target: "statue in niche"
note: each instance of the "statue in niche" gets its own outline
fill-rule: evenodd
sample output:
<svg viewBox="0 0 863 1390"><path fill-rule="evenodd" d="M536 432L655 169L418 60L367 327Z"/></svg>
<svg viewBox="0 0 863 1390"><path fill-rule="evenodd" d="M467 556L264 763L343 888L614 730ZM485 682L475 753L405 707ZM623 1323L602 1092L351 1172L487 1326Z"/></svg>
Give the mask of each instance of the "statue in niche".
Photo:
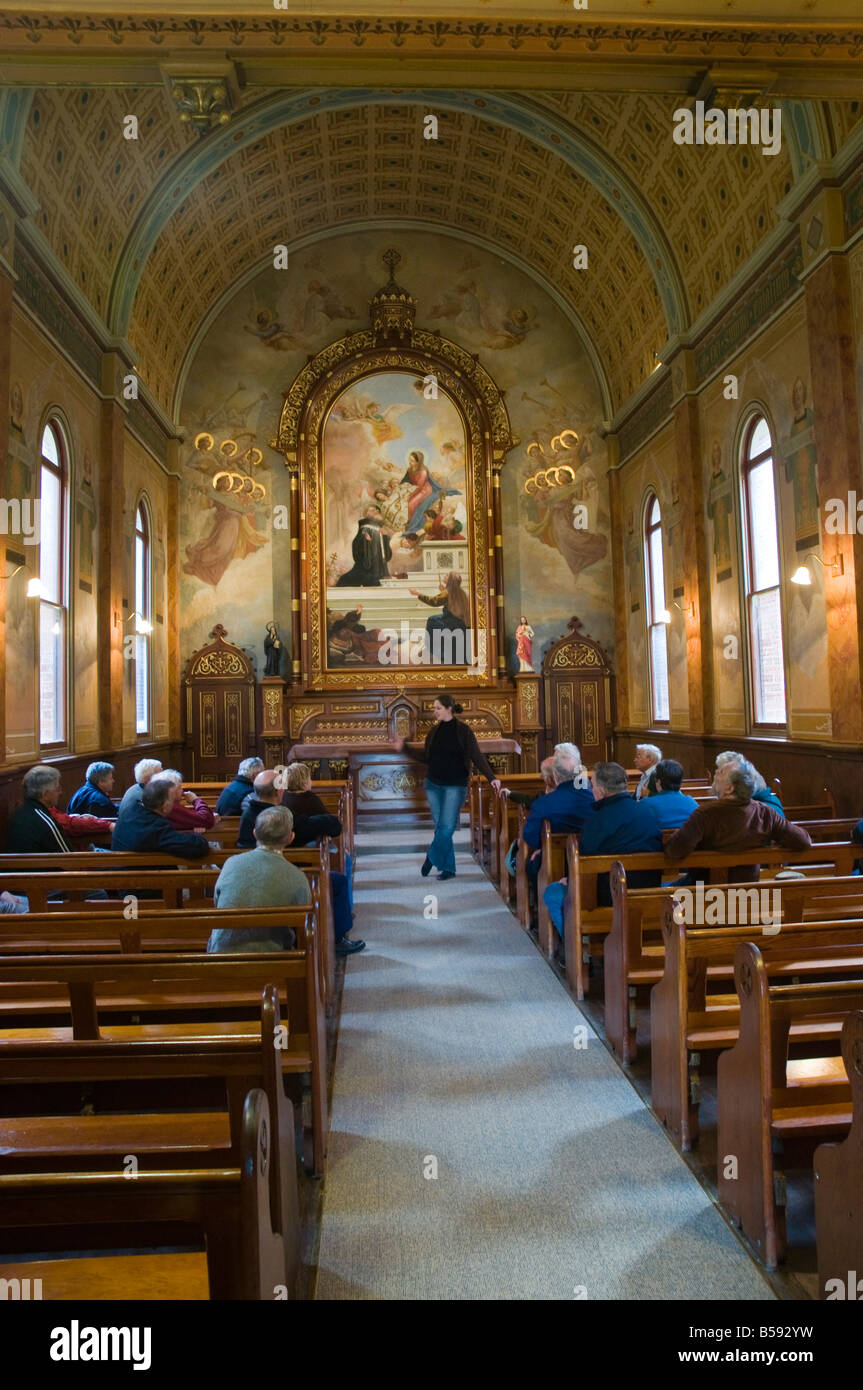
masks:
<svg viewBox="0 0 863 1390"><path fill-rule="evenodd" d="M265 677L278 677L281 673L282 644L275 623L271 622L267 627L267 636L264 642L264 648L266 655Z"/></svg>
<svg viewBox="0 0 863 1390"><path fill-rule="evenodd" d="M523 615L515 631L516 641L516 655L519 665L519 673L533 673L532 656L532 641L536 633Z"/></svg>

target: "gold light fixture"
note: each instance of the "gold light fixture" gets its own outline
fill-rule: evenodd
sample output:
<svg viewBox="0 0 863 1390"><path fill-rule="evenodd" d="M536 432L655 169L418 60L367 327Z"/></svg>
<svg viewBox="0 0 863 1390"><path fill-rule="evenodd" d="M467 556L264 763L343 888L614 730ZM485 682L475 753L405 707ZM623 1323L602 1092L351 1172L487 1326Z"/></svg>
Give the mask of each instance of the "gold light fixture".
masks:
<svg viewBox="0 0 863 1390"><path fill-rule="evenodd" d="M834 578L844 574L844 560L842 554L838 551L832 562L826 564L818 555L813 553L807 556L805 562L799 566L790 577L790 582L800 586L811 586L812 582L811 562L815 561L827 572L829 571Z"/></svg>
<svg viewBox="0 0 863 1390"><path fill-rule="evenodd" d="M266 488L252 477L250 472L238 472L232 468L217 471L211 478L211 486L215 491L247 496L253 502L261 501L266 495ZM241 456L239 452L239 446L233 438L225 438L218 446L217 451L225 461L229 460L239 468L245 465L247 470L259 466L263 459L263 452L255 446L249 446ZM204 431L195 436L194 445L197 450L204 453L212 453L216 448L214 436L208 432ZM227 480L226 486L221 480Z"/></svg>
<svg viewBox="0 0 863 1390"><path fill-rule="evenodd" d="M153 631L153 627L137 610L128 616L124 623L128 623L135 620L135 631L137 635L150 635Z"/></svg>

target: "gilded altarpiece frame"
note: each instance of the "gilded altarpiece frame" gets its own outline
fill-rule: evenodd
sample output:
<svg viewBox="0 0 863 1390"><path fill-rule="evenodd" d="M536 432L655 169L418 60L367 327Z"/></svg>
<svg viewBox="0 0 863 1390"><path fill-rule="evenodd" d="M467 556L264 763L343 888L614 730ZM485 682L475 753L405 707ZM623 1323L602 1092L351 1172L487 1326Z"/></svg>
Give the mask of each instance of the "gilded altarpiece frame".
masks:
<svg viewBox="0 0 863 1390"><path fill-rule="evenodd" d="M438 333L411 331L409 343L383 346L373 330L365 330L328 345L303 368L286 394L274 447L282 451L291 476L291 525L293 570L292 685L318 691L461 687L488 688L508 683L501 634L503 618L503 576L500 495L500 472L507 452L515 445L501 391L475 357ZM477 661L474 665L396 664L385 667L334 669L327 661L327 580L322 507L324 495L324 435L330 411L345 391L367 378L401 372L418 385L430 381L453 402L464 426L466 485L465 507L469 524L472 570L470 581Z"/></svg>

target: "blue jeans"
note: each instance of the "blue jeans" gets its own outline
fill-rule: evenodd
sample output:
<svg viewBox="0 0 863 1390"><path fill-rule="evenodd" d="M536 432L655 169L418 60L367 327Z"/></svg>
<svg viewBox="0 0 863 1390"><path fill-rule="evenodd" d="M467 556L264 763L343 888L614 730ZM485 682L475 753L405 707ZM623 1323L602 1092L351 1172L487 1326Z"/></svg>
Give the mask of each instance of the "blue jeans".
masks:
<svg viewBox="0 0 863 1390"><path fill-rule="evenodd" d="M442 872L454 873L456 868L453 835L459 824L461 808L467 797L467 784L441 785L426 779L425 787L435 826L435 836L426 854L433 866Z"/></svg>
<svg viewBox="0 0 863 1390"><path fill-rule="evenodd" d="M552 922L559 936L564 937L564 920L565 901L568 890L567 885L560 883L552 883L546 887L543 897Z"/></svg>
<svg viewBox="0 0 863 1390"><path fill-rule="evenodd" d="M330 871L330 879L334 924L334 934L336 942L340 941L350 931L352 924L352 916L347 875L336 871Z"/></svg>

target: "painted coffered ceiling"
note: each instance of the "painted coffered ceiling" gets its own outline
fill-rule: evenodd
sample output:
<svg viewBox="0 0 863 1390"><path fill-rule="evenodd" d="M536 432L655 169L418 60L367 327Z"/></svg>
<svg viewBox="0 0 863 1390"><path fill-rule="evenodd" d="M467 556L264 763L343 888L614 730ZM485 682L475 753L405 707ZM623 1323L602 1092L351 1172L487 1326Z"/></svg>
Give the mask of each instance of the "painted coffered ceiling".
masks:
<svg viewBox="0 0 863 1390"><path fill-rule="evenodd" d="M726 20L774 15L773 0L727 6L709 32L681 26L673 39L650 17L695 14L696 3L639 6L639 26L602 28L600 20L625 11L590 2L591 31L567 6L536 0L520 29L509 22L527 8L506 0L472 8L482 18L471 32L463 5L374 4L375 20L356 24L342 4L295 0L273 29L273 5L247 5L234 28L233 5L171 6L153 0L145 5L93 4L85 14L65 5L8 5L0 14L0 74L10 95L5 118L0 88L0 137L36 200L31 222L111 332L131 340L141 376L165 412L173 413L187 353L214 308L271 257L275 241L294 247L354 228L394 225L441 229L500 251L546 285L580 325L604 376L610 409L619 409L649 376L664 345L697 321L778 228L778 207L806 168L830 157L853 134L863 115L862 79L863 32L815 30L822 0L807 12L807 29L753 29L743 42ZM780 154L769 158L753 148L679 146L671 140L674 110L710 86L779 95L783 87L823 81L812 53L821 47L836 98L785 102L785 137ZM231 80L232 102L224 124L182 123L170 74L213 64ZM577 41L586 61L564 63L554 81L541 81L541 69ZM322 66L328 81L302 85L296 54ZM422 119L431 110L439 116L439 139L422 139ZM416 53L393 87L394 54ZM572 267L575 244L588 246L589 268ZM139 138L122 139L123 120L133 113ZM843 0L832 0L834 13L857 18ZM809 63L783 67L794 47ZM591 68L591 45L609 61Z"/></svg>

